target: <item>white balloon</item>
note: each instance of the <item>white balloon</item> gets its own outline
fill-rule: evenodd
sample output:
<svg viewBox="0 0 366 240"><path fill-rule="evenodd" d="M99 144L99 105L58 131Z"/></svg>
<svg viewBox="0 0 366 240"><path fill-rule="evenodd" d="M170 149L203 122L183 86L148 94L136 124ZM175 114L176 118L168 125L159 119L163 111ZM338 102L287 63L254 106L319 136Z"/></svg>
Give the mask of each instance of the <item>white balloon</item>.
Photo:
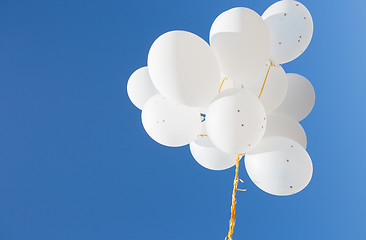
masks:
<svg viewBox="0 0 366 240"><path fill-rule="evenodd" d="M152 139L161 144L166 146L175 147L183 146L195 140L195 139L201 130L201 119L199 109L187 107L179 104L176 104L159 94L157 94L148 100L143 109L142 114L142 122L145 129L148 134Z"/></svg>
<svg viewBox="0 0 366 240"><path fill-rule="evenodd" d="M253 81L244 87L257 96L259 95L263 86L264 80L266 79L262 93L260 96L260 100L263 105L265 109L267 114L272 112L281 104L285 97L287 90L287 78L285 72L281 66L271 66L269 69L270 63L269 61L257 75L254 81ZM269 73L266 80L267 71Z"/></svg>
<svg viewBox="0 0 366 240"><path fill-rule="evenodd" d="M302 4L296 1L290 0L285 0L274 3L263 13L262 17L267 25L271 39L271 55L270 59L278 64L290 62L300 56L307 48L312 38L313 30L313 21L311 15L306 7Z"/></svg>
<svg viewBox="0 0 366 240"><path fill-rule="evenodd" d="M299 121L303 120L311 111L314 105L315 101L315 94L314 89L311 83L304 77L298 74L292 73L286 74L288 82L288 89L285 98L279 107L274 112L282 113L288 115L292 117L296 120Z"/></svg>
<svg viewBox="0 0 366 240"><path fill-rule="evenodd" d="M217 59L211 47L202 39L195 34L184 31L171 31L160 36L153 44L150 49L148 56L148 65L151 78L154 84L161 94L165 96L174 102L193 107L206 107L217 94L221 82L220 75L220 71Z"/></svg>
<svg viewBox="0 0 366 240"><path fill-rule="evenodd" d="M291 195L301 191L306 187L312 178L313 168L312 162L306 150L299 144L297 142L287 138L281 137L271 137L262 140L260 144L252 151L245 156L245 166L249 176L254 183L261 189L266 192L274 195L283 196Z"/></svg>
<svg viewBox="0 0 366 240"><path fill-rule="evenodd" d="M304 149L306 149L307 143L307 139L306 134L304 130L300 124L294 119L289 116L283 114L277 113L273 113L267 116L267 125L265 133L263 139L268 138L266 137L280 136L288 138L294 140L300 144Z"/></svg>
<svg viewBox="0 0 366 240"><path fill-rule="evenodd" d="M238 84L249 83L255 75L266 62L269 58L270 50L270 36L266 25L261 17L257 13L250 9L242 7L237 7L224 12L215 19L210 31L210 43L218 58L224 75Z"/></svg>
<svg viewBox="0 0 366 240"><path fill-rule="evenodd" d="M235 165L236 161L236 154L228 154L221 151L214 146L210 140L208 136L199 136L194 142L190 143L190 150L195 160L202 166L208 169L213 170L224 170L230 168Z"/></svg>
<svg viewBox="0 0 366 240"><path fill-rule="evenodd" d="M141 110L142 110L144 105L147 101L149 99L153 96L157 94L158 92L152 82L147 67L142 67L135 71L130 77L127 84L127 92L129 97L131 101L135 106Z"/></svg>
<svg viewBox="0 0 366 240"><path fill-rule="evenodd" d="M266 125L266 115L263 106L255 95L246 90L238 89L231 89L225 91L218 95L209 106L207 110L206 121L207 132L214 145L219 149L227 153L238 154L246 153L255 147L260 141L264 134Z"/></svg>

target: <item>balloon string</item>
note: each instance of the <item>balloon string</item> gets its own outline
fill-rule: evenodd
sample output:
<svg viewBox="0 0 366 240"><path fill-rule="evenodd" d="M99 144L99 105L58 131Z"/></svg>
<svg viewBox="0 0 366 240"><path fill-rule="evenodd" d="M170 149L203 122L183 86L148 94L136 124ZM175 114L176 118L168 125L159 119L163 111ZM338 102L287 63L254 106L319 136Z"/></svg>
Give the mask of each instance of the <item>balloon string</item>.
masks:
<svg viewBox="0 0 366 240"><path fill-rule="evenodd" d="M226 76L224 79L223 79L218 92L219 94L221 91L221 89L225 80L228 80Z"/></svg>
<svg viewBox="0 0 366 240"><path fill-rule="evenodd" d="M268 75L270 71L270 69L273 65L272 61L270 61L270 64L265 77L262 87L260 93L258 97L259 100L261 96L266 82Z"/></svg>
<svg viewBox="0 0 366 240"><path fill-rule="evenodd" d="M270 68L273 66L282 66L282 64L276 65L277 64L272 64L274 63L270 60L269 59L270 63L270 64L267 71L262 87L260 93L258 97L259 100L261 96L266 82L267 80L268 74L269 76Z"/></svg>
<svg viewBox="0 0 366 240"><path fill-rule="evenodd" d="M231 213L231 217L229 221L229 230L227 238L228 240L232 240L232 237L235 225L236 219L235 221L236 203L237 203L236 194L237 190L242 191L246 191L243 189L238 189L237 187L239 179L238 175L239 171L239 162L242 156L246 154L238 154L236 158L236 168L234 181L233 185L234 185L233 189L232 198Z"/></svg>
<svg viewBox="0 0 366 240"><path fill-rule="evenodd" d="M239 191L247 191L244 189L238 189L237 187L239 179L242 183L243 181L238 177L239 169L239 164L241 157L246 154L238 154L236 158L236 165L235 176L233 186L232 200L231 211L231 217L229 221L229 229L228 236L224 239L233 240L232 236L233 234L236 221L235 218L237 200L236 197L236 192ZM274 66L280 66L283 64L277 65L273 64L273 63L270 59L270 64L265 77L258 99L260 99L271 67ZM219 92L220 93L222 85L227 78L225 78L222 82L220 87Z"/></svg>

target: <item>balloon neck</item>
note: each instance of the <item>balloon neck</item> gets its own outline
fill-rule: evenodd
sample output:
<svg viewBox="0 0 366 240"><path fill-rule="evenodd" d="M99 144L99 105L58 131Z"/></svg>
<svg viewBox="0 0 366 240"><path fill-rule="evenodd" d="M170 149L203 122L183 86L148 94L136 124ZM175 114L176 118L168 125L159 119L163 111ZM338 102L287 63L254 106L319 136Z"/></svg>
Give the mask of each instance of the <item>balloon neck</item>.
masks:
<svg viewBox="0 0 366 240"><path fill-rule="evenodd" d="M282 66L282 64L278 64L274 61L270 59L269 58L270 66L276 66L274 67ZM291 1L293 0L289 0Z"/></svg>

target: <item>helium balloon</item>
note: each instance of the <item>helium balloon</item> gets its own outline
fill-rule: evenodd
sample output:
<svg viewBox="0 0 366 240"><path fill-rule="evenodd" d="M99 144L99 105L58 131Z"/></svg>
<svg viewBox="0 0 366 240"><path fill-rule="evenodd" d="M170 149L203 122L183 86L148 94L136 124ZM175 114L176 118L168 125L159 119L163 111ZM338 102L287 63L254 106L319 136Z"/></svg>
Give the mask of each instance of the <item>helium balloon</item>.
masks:
<svg viewBox="0 0 366 240"><path fill-rule="evenodd" d="M268 137L270 138L263 139L259 145L245 156L245 166L249 176L254 183L261 189L266 192L274 195L283 196L291 195L301 191L306 187L312 178L313 168L312 162L308 154L304 148L294 140L282 137Z"/></svg>
<svg viewBox="0 0 366 240"><path fill-rule="evenodd" d="M313 21L309 12L305 6L297 1L289 0L285 0L274 3L263 13L262 17L266 24L270 33L271 41L271 54L270 59L278 64L290 62L300 56L307 48L312 38L313 30Z"/></svg>
<svg viewBox="0 0 366 240"><path fill-rule="evenodd" d="M217 96L209 106L207 110L206 121L206 126L208 135L213 144L219 149L226 153L237 154L246 153L255 147L261 140L264 134L266 126L266 115L263 106L255 95L244 89L231 89L223 92Z"/></svg>
<svg viewBox="0 0 366 240"><path fill-rule="evenodd" d="M265 109L267 114L271 113L273 111L281 104L285 97L287 90L287 80L285 72L281 66L271 66L270 68L270 63L268 62L257 75L254 81L250 82L245 88L257 96L260 94L260 100L263 105ZM266 78L265 84L263 83ZM263 91L261 92L263 86Z"/></svg>
<svg viewBox="0 0 366 240"><path fill-rule="evenodd" d="M290 116L294 118L295 120L300 121L304 119L311 111L314 105L315 101L315 94L314 89L311 83L304 77L298 74L289 73L286 74L288 82L288 89L285 98L279 107L274 111L276 112L285 114Z"/></svg>
<svg viewBox="0 0 366 240"><path fill-rule="evenodd" d="M190 143L190 150L195 160L202 166L208 169L213 170L224 170L230 168L235 165L236 161L236 154L230 154L222 152L213 145L208 136L203 136L198 137L195 141Z"/></svg>
<svg viewBox="0 0 366 240"><path fill-rule="evenodd" d="M220 71L217 59L211 47L202 39L195 34L184 31L171 31L160 36L151 46L148 56L148 67L152 81L161 94L174 102L188 106L195 107L206 107L217 94L221 82L220 75Z"/></svg>
<svg viewBox="0 0 366 240"><path fill-rule="evenodd" d="M229 10L219 15L215 20L210 31L210 43L218 58L223 72L227 78L232 80L236 83L241 84L250 82L265 64L269 58L270 50L270 36L266 25L261 17L257 13L250 9L242 7L238 7Z"/></svg>
<svg viewBox="0 0 366 240"><path fill-rule="evenodd" d="M135 106L141 110L142 110L144 105L147 101L150 98L158 93L150 78L149 72L147 67L142 67L134 72L130 77L127 84L127 92L129 97L131 101Z"/></svg>
<svg viewBox="0 0 366 240"><path fill-rule="evenodd" d="M173 147L177 147L186 145L193 141L201 131L201 118L198 109L188 107L178 104L176 104L159 94L157 94L148 100L143 109L142 114L142 122L146 131L151 138L162 145Z"/></svg>
<svg viewBox="0 0 366 240"><path fill-rule="evenodd" d="M300 144L304 149L306 149L307 143L307 138L304 130L300 124L296 120L289 116L283 114L277 113L273 113L267 116L267 125L265 133L263 139L268 138L266 137L280 136L288 138L294 140Z"/></svg>

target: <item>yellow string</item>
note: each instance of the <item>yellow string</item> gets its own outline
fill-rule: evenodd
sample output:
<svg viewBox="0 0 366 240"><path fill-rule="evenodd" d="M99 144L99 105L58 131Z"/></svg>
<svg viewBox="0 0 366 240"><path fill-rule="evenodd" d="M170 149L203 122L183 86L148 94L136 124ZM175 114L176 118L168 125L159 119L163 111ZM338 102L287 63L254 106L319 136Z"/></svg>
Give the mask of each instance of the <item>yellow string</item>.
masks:
<svg viewBox="0 0 366 240"><path fill-rule="evenodd" d="M238 154L236 158L236 165L235 176L233 186L234 186L232 195L231 216L230 220L229 221L229 228L228 235L225 239L229 240L233 240L232 236L233 234L236 221L235 219L236 207L237 200L236 197L236 192L239 191L246 191L246 189L238 189L237 187L239 179L242 183L243 181L238 177L239 169L239 164L241 157L246 154ZM265 77L258 99L260 99L271 67L274 66L280 66L283 64L277 65L273 64L273 63L270 59L270 64ZM219 92L220 93L222 85L227 78L224 78L222 82L220 87Z"/></svg>
<svg viewBox="0 0 366 240"><path fill-rule="evenodd" d="M224 79L223 79L218 92L219 94L221 91L221 89L225 80L228 80L226 76Z"/></svg>
<svg viewBox="0 0 366 240"><path fill-rule="evenodd" d="M232 237L235 225L236 219L235 221L236 203L237 203L236 194L237 190L242 191L246 191L242 189L238 189L237 187L239 179L238 175L239 171L239 164L241 157L245 154L238 154L236 158L236 168L234 181L233 185L234 185L232 196L231 215L231 217L229 221L229 230L227 238L228 240L232 240Z"/></svg>
<svg viewBox="0 0 366 240"><path fill-rule="evenodd" d="M270 71L270 68L273 66L282 66L282 64L276 65L277 64L272 64L274 63L270 60L269 59L270 63L270 64L265 77L260 93L258 97L259 100L261 96L266 82L268 76Z"/></svg>
<svg viewBox="0 0 366 240"><path fill-rule="evenodd" d="M258 97L259 100L260 98L262 93L267 79L270 69L273 65L272 61L270 61L270 64L265 77L262 87L260 93Z"/></svg>

